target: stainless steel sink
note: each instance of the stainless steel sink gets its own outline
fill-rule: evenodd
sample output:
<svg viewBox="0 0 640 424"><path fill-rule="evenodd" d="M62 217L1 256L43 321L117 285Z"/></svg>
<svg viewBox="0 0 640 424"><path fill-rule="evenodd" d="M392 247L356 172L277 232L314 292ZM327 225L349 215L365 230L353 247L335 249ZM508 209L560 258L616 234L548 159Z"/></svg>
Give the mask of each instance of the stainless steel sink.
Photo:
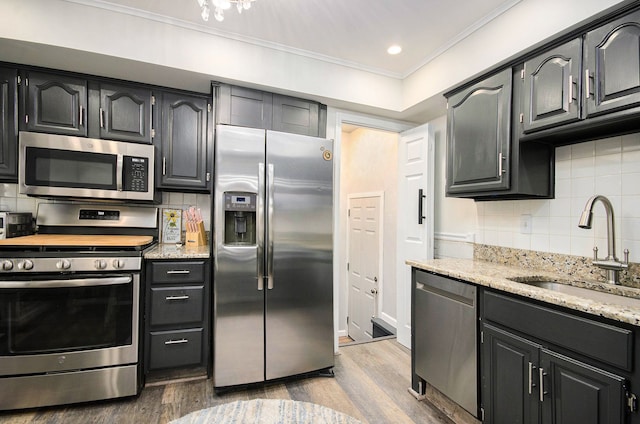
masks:
<svg viewBox="0 0 640 424"><path fill-rule="evenodd" d="M631 297L608 293L586 288L571 285L554 281L538 280L528 281L518 280L517 282L528 285L546 289L592 300L607 303L624 306L627 306L640 309L640 299Z"/></svg>

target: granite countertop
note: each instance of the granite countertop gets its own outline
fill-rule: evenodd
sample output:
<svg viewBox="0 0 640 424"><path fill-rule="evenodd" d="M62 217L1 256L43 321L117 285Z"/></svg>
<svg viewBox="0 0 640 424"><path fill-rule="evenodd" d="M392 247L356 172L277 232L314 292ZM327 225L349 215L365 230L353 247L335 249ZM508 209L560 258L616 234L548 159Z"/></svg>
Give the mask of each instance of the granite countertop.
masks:
<svg viewBox="0 0 640 424"><path fill-rule="evenodd" d="M559 273L552 273L519 267L469 259L436 259L424 261L407 260L407 264L416 268L467 281L479 285L564 307L635 325L640 327L640 289L592 281L576 280ZM592 299L528 285L522 282L541 279L555 281L593 290L638 299L638 307L626 305L622 301L618 305L615 298L612 302Z"/></svg>
<svg viewBox="0 0 640 424"><path fill-rule="evenodd" d="M169 244L158 244L150 250L144 253L144 258L149 260L168 259L181 259L204 258L210 258L210 253L209 247L208 245L197 247L189 247L185 245Z"/></svg>

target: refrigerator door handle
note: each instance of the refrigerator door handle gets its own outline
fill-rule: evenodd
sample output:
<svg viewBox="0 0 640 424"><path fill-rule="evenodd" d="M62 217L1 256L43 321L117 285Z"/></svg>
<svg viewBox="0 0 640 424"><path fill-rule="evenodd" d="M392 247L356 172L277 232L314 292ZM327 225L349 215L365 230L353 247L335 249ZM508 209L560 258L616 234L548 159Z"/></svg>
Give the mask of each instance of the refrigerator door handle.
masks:
<svg viewBox="0 0 640 424"><path fill-rule="evenodd" d="M267 201L267 239L266 243L267 249L267 289L271 290L274 288L273 275L273 259L274 247L273 242L274 238L273 221L273 212L274 204L273 200L274 184L274 164L268 164L267 173L268 171L267 180L267 193L266 197Z"/></svg>
<svg viewBox="0 0 640 424"><path fill-rule="evenodd" d="M256 215L257 215L256 224L257 260L257 270L258 290L263 290L264 288L265 267L264 248L264 236L265 222L264 205L265 179L265 167L264 163L258 163L258 194L256 197L257 206Z"/></svg>

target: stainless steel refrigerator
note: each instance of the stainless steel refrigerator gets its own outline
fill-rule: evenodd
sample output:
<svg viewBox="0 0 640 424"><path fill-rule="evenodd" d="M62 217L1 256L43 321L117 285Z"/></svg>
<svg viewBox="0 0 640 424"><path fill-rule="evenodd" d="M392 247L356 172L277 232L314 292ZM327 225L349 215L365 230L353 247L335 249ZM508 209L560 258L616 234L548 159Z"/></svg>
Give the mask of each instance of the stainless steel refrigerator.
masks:
<svg viewBox="0 0 640 424"><path fill-rule="evenodd" d="M333 170L332 140L257 129L219 125L216 129L214 215L214 269L213 292L214 384L216 388L248 384L329 369L334 365L332 250Z"/></svg>

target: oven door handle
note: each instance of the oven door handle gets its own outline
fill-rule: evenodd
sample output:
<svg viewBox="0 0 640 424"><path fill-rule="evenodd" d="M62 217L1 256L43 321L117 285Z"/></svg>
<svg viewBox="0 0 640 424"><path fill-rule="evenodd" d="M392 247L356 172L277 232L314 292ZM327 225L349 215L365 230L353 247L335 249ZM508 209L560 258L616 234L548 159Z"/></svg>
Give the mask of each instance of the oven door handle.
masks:
<svg viewBox="0 0 640 424"><path fill-rule="evenodd" d="M0 289L13 288L54 288L77 287L103 286L127 284L133 281L131 276L121 276L119 277L94 278L49 280L13 281L0 281Z"/></svg>

